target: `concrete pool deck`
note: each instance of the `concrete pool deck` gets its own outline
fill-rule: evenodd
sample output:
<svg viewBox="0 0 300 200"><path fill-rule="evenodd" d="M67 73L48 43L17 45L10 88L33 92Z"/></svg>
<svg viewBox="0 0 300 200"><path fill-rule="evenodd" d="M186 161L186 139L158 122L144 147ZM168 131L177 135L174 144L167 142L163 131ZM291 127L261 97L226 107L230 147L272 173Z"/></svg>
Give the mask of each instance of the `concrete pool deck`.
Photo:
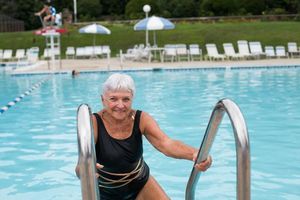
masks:
<svg viewBox="0 0 300 200"><path fill-rule="evenodd" d="M51 64L49 68L49 62L45 61L40 61L32 66L24 67L20 67L10 73L16 74L39 73L65 72L69 73L73 70L79 71L105 71L109 70L111 71L134 70L149 70L159 68L183 69L186 68L218 68L253 67L277 67L281 66L292 67L300 67L300 58L271 59L249 60L242 60L234 61L230 60L220 61L195 61L173 62L153 62L149 63L145 61L146 62L126 61L121 63L119 58L112 58L108 61L107 59L68 59L61 60L61 66L59 61L56 61L55 68L54 70Z"/></svg>

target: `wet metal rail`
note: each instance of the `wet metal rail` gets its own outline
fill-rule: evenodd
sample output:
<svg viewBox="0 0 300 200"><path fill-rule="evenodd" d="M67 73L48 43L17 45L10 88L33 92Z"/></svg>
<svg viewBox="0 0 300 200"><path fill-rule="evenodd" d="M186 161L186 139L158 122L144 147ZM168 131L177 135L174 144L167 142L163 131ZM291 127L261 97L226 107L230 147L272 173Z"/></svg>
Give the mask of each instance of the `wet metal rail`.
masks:
<svg viewBox="0 0 300 200"><path fill-rule="evenodd" d="M195 163L199 163L207 158L219 126L221 122L225 112L227 113L231 122L233 129L235 140L236 148L237 170L237 193L236 198L239 200L250 200L250 146L247 128L244 118L238 106L232 101L228 99L221 99L216 105L211 115L210 120L208 125L202 142ZM189 179L187 184L185 198L187 200L195 200L195 189L201 173L193 168Z"/></svg>
<svg viewBox="0 0 300 200"><path fill-rule="evenodd" d="M99 194L98 183L96 177L96 158L95 151L94 138L93 127L91 121L91 112L89 106L85 104L79 106L77 113L77 125L78 147L78 154L79 158L78 161L79 171L81 184L82 200L100 200Z"/></svg>

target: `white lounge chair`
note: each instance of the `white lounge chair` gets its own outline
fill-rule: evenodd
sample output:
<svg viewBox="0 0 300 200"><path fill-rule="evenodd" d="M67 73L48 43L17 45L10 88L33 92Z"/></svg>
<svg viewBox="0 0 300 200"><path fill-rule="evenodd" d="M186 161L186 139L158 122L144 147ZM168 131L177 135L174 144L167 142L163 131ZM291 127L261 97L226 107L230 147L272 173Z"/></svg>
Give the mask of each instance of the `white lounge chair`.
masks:
<svg viewBox="0 0 300 200"><path fill-rule="evenodd" d="M274 49L274 47L272 46L265 46L265 51L267 59L268 58L275 58L276 56Z"/></svg>
<svg viewBox="0 0 300 200"><path fill-rule="evenodd" d="M89 58L95 58L96 56L94 46L86 46L84 47L85 49L85 56Z"/></svg>
<svg viewBox="0 0 300 200"><path fill-rule="evenodd" d="M276 55L278 58L287 58L288 56L287 52L286 51L284 46L277 46L275 47Z"/></svg>
<svg viewBox="0 0 300 200"><path fill-rule="evenodd" d="M65 54L67 59L74 59L75 57L75 48L73 47L67 47Z"/></svg>
<svg viewBox="0 0 300 200"><path fill-rule="evenodd" d="M261 44L259 41L255 41L253 42L249 42L250 51L253 56L258 59L262 58L262 57L266 56L265 52L263 52Z"/></svg>
<svg viewBox="0 0 300 200"><path fill-rule="evenodd" d="M138 47L139 46L135 46L132 48L127 49L126 53L122 53L124 52L121 50L120 51L120 58L122 62L126 60L128 60L137 61L141 59L140 56L140 51Z"/></svg>
<svg viewBox="0 0 300 200"><path fill-rule="evenodd" d="M103 53L102 50L102 46L95 46L94 48L95 54L98 58L98 56L101 57Z"/></svg>
<svg viewBox="0 0 300 200"><path fill-rule="evenodd" d="M36 62L39 58L39 47L32 47L26 50L26 56L29 62Z"/></svg>
<svg viewBox="0 0 300 200"><path fill-rule="evenodd" d="M88 57L87 56L86 52L85 54L86 50L85 52L85 47L77 47L76 50L75 54L76 52L75 56L76 54L76 59L84 58Z"/></svg>
<svg viewBox="0 0 300 200"><path fill-rule="evenodd" d="M0 62L2 60L3 56L3 49L0 49Z"/></svg>
<svg viewBox="0 0 300 200"><path fill-rule="evenodd" d="M7 61L11 61L12 59L13 50L9 49L5 49L3 52L3 56L2 60Z"/></svg>
<svg viewBox="0 0 300 200"><path fill-rule="evenodd" d="M292 58L296 56L296 57L300 55L300 51L299 50L296 42L289 42L288 45L288 53L291 58L292 56Z"/></svg>
<svg viewBox="0 0 300 200"><path fill-rule="evenodd" d="M244 56L237 53L235 51L232 43L223 43L224 52L225 56L229 58L230 59L240 59L244 58Z"/></svg>
<svg viewBox="0 0 300 200"><path fill-rule="evenodd" d="M26 57L25 53L25 49L17 49L16 52L15 57L14 57L18 62L25 59Z"/></svg>
<svg viewBox="0 0 300 200"><path fill-rule="evenodd" d="M25 54L25 49L17 49L16 51L15 58L18 59L18 60L26 57Z"/></svg>
<svg viewBox="0 0 300 200"><path fill-rule="evenodd" d="M207 55L210 61L211 60L223 60L227 57L223 54L219 54L217 49L216 44L210 43L212 44L206 44Z"/></svg>
<svg viewBox="0 0 300 200"><path fill-rule="evenodd" d="M197 61L197 59L202 60L202 50L200 48L198 44L190 44L189 46L189 50L190 60L193 61L196 59Z"/></svg>
<svg viewBox="0 0 300 200"><path fill-rule="evenodd" d="M167 43L164 47L163 54L163 60L162 60L163 62L170 59L170 60L172 63L175 59L177 55L176 54L176 45L168 44Z"/></svg>
<svg viewBox="0 0 300 200"><path fill-rule="evenodd" d="M250 52L249 49L248 41L244 40L239 40L238 42L237 40L238 48L238 53L242 56L247 59L250 58L252 58L253 57Z"/></svg>
<svg viewBox="0 0 300 200"><path fill-rule="evenodd" d="M177 44L176 47L176 52L177 60L180 61L183 59L189 61L189 55L188 50L186 44Z"/></svg>
<svg viewBox="0 0 300 200"><path fill-rule="evenodd" d="M107 57L105 58L110 58L111 50L110 51L110 46L107 45L103 45L102 48L102 55L105 55Z"/></svg>

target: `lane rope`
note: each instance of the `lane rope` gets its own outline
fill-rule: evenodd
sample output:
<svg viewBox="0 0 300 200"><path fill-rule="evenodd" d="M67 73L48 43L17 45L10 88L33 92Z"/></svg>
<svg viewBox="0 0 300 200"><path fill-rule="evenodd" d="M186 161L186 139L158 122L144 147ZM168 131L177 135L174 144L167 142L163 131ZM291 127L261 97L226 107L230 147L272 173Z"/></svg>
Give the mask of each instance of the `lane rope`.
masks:
<svg viewBox="0 0 300 200"><path fill-rule="evenodd" d="M43 83L47 81L50 77L48 77L39 82L35 84L28 90L19 96L14 99L14 100L9 102L5 107L4 105L1 109L0 107L0 115L1 115L10 108L14 106L15 104L19 102L24 98L29 95L36 89L40 87Z"/></svg>

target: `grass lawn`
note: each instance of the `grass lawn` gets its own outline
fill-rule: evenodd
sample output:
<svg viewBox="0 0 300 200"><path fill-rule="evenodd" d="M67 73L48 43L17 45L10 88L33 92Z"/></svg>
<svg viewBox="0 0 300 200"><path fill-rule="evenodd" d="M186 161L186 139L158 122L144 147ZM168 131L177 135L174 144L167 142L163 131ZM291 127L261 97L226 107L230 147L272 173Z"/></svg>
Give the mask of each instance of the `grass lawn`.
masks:
<svg viewBox="0 0 300 200"><path fill-rule="evenodd" d="M238 22L198 23L189 23L185 22L177 23L175 29L171 30L166 30L156 31L158 47L167 44L186 43L184 44L198 43L203 50L206 43L216 43L221 53L223 50L222 43L229 42L233 43L236 47L236 41L241 39L251 41L260 41L263 46L268 45L287 45L287 42L297 42L300 46L300 22L288 21L281 21L279 22ZM96 45L109 45L111 48L113 56L117 54L120 49L126 50L136 44L145 43L145 31L134 31L133 28L134 24L106 23L101 23L111 30L112 34L110 35L96 35ZM33 46L38 46L42 51L45 47L45 39L41 36L34 35L32 30L27 32L5 33L0 33L0 49L8 49L29 48ZM87 34L79 34L77 30L81 27L70 25L67 27L68 33L62 35L61 40L62 52L64 53L67 46L73 46L75 47L93 45L93 35ZM151 31L149 35L149 40L152 45L153 43L153 32Z"/></svg>

